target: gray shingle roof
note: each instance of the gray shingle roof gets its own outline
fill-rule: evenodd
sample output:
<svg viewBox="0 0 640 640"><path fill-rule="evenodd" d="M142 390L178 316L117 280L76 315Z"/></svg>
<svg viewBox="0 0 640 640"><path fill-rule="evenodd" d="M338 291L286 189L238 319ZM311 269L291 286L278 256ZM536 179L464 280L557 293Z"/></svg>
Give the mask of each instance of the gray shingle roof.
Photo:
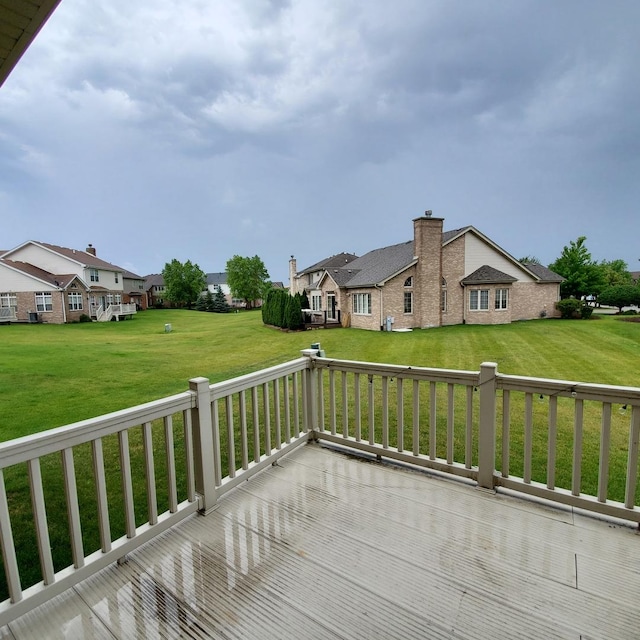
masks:
<svg viewBox="0 0 640 640"><path fill-rule="evenodd" d="M496 284L509 283L517 281L517 278L500 271L488 265L484 265L461 280L461 284Z"/></svg>
<svg viewBox="0 0 640 640"><path fill-rule="evenodd" d="M206 285L218 285L227 284L227 272L217 272L215 273L206 273Z"/></svg>
<svg viewBox="0 0 640 640"><path fill-rule="evenodd" d="M523 263L526 268L537 276L541 281L546 282L563 282L565 278L547 268L540 264L536 263Z"/></svg>
<svg viewBox="0 0 640 640"><path fill-rule="evenodd" d="M347 267L337 270L328 270L338 285L350 288L372 286L383 282L390 277L408 267L414 261L413 240L403 243L376 249L353 261Z"/></svg>
<svg viewBox="0 0 640 640"><path fill-rule="evenodd" d="M298 276L325 269L329 270L331 269L344 267L347 264L358 258L356 255L343 252L342 253L331 256L320 261L310 266L303 270L298 272Z"/></svg>
<svg viewBox="0 0 640 640"><path fill-rule="evenodd" d="M146 288L149 289L155 286L161 286L165 284L164 279L162 274L150 274L145 276L144 275L144 279L146 284Z"/></svg>

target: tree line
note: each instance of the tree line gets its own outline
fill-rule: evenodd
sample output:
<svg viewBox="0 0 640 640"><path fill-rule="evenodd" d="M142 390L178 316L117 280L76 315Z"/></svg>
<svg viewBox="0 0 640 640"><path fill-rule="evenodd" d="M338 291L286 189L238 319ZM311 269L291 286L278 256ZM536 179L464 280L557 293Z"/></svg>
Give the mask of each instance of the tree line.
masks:
<svg viewBox="0 0 640 640"><path fill-rule="evenodd" d="M221 289L217 288L215 295L207 289L206 275L199 266L188 260L183 263L174 258L171 262L166 263L162 273L165 286L165 298L175 306L189 309L193 307L201 311L228 312L230 308ZM268 271L259 256L245 257L234 255L226 264L227 282L233 297L244 301L246 308L251 309L260 301L265 299L272 286Z"/></svg>

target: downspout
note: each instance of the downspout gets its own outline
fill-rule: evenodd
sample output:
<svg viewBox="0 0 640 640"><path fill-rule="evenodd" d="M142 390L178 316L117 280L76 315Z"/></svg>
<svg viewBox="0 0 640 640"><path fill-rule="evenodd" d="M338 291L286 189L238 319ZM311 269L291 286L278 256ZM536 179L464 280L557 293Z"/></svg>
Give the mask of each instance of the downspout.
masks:
<svg viewBox="0 0 640 640"><path fill-rule="evenodd" d="M63 318L63 323L66 324L67 320L66 308L64 290L60 289L61 293L62 302Z"/></svg>
<svg viewBox="0 0 640 640"><path fill-rule="evenodd" d="M466 296L466 288L465 286L462 282L461 285L463 289L463 314L462 325L466 324L467 307L466 304L467 301Z"/></svg>
<svg viewBox="0 0 640 640"><path fill-rule="evenodd" d="M380 293L380 331L384 330L383 311L383 287L377 284L374 284L374 288L376 288Z"/></svg>

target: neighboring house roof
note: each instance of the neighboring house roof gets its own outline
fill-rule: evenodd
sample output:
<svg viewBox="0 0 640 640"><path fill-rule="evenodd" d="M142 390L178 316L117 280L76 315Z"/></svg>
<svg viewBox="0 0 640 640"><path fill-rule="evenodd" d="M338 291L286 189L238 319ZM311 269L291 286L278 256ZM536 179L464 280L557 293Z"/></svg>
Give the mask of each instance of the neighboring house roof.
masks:
<svg viewBox="0 0 640 640"><path fill-rule="evenodd" d="M640 278L640 271L631 271L630 274L632 279L637 282Z"/></svg>
<svg viewBox="0 0 640 640"><path fill-rule="evenodd" d="M463 284L499 284L516 282L517 278L496 269L488 265L484 265L460 281Z"/></svg>
<svg viewBox="0 0 640 640"><path fill-rule="evenodd" d="M144 277L147 289L151 289L153 287L161 286L165 284L164 279L162 274L149 274Z"/></svg>
<svg viewBox="0 0 640 640"><path fill-rule="evenodd" d="M74 261L79 264L85 267L91 267L108 271L124 272L125 270L118 266L112 264L100 259L88 252L37 241L27 241L17 247L5 253L3 257L8 257L22 248L30 244L38 246Z"/></svg>
<svg viewBox="0 0 640 640"><path fill-rule="evenodd" d="M60 289L66 289L72 281L76 280L82 284L88 290L87 285L75 274L53 274L34 265L20 261L1 258L0 263L10 267L32 278L36 279L53 287Z"/></svg>
<svg viewBox="0 0 640 640"><path fill-rule="evenodd" d="M270 284L272 284L272 288L280 289L284 289L284 283L280 281L275 281Z"/></svg>
<svg viewBox="0 0 640 640"><path fill-rule="evenodd" d="M406 242L374 250L354 260L341 269L327 269L327 272L338 285L349 288L374 286L383 283L391 277L407 268L415 262L413 251L413 241Z"/></svg>
<svg viewBox="0 0 640 640"><path fill-rule="evenodd" d="M536 263L525 263L525 265L529 271L533 272L541 281L546 282L562 282L566 279L564 277L554 272L540 264Z"/></svg>
<svg viewBox="0 0 640 640"><path fill-rule="evenodd" d="M343 267L358 258L356 255L343 252L344 253L337 254L324 259L297 273L298 276L325 269L329 270L330 269Z"/></svg>
<svg viewBox="0 0 640 640"><path fill-rule="evenodd" d="M126 270L122 270L122 274L123 278L129 279L140 280L144 280L144 277L138 275L132 272Z"/></svg>
<svg viewBox="0 0 640 640"><path fill-rule="evenodd" d="M218 285L227 284L227 272L219 272L217 273L206 273L206 285Z"/></svg>
<svg viewBox="0 0 640 640"><path fill-rule="evenodd" d="M61 0L29 0L29 2L0 2L0 33L4 36L0 40L0 87L2 85L24 53L31 44L38 33L58 5Z"/></svg>

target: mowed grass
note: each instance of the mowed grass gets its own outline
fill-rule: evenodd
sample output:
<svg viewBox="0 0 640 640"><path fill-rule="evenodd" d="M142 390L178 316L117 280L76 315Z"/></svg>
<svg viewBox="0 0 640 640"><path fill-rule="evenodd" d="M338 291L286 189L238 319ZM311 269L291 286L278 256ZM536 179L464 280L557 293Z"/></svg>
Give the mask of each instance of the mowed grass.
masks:
<svg viewBox="0 0 640 640"><path fill-rule="evenodd" d="M640 387L640 323L623 322L613 317L597 317L588 321L534 321L494 327L469 325L401 333L391 333L341 329L288 333L262 325L260 312L220 315L192 311L154 310L138 314L132 321L68 325L0 325L0 440L4 441L139 404L186 390L190 378L206 376L214 383L295 358L313 342L320 342L328 357L342 359L477 371L483 361L497 362L501 373ZM23 586L41 581L26 470L22 464L4 472ZM55 568L67 567L71 560L65 512L66 502L59 455L41 459ZM90 447L86 445L74 452L85 554L100 548ZM104 438L112 540L124 534L118 437ZM612 423L612 448L609 496L617 501L623 499L629 419L615 412ZM573 439L572 430L573 402L561 399L559 415L557 477L559 486L570 487ZM594 494L598 476L599 406L584 422L583 491ZM137 524L145 522L147 510L141 433L139 429L131 431L130 440ZM536 402L535 419L533 480L544 481L546 470L546 404ZM522 398L512 399L511 474L522 475ZM153 423L156 476L160 513L166 508L163 425ZM456 398L456 460L464 459L464 397ZM181 416L174 416L176 460L184 459ZM428 440L428 402L425 391L421 413L421 448ZM438 423L438 456L445 456L446 415ZM178 470L179 499L185 499L186 486L183 468ZM376 434L380 442L381 406L376 395ZM411 405L408 397L405 406L405 425L411 425ZM0 566L0 600L7 596ZM396 385L390 384L390 406L395 406ZM497 441L497 466L500 470L501 440ZM412 446L409 426L404 446ZM390 433L390 446L395 446L394 432ZM164 332L166 323L173 325L170 333ZM223 465L227 465L223 442ZM438 403L446 407L444 396Z"/></svg>
<svg viewBox="0 0 640 640"><path fill-rule="evenodd" d="M624 322L608 316L586 321L533 321L501 326L458 326L402 333L373 332L351 329L338 329L288 333L263 326L259 311L223 315L191 311L155 310L138 314L132 321L67 325L20 325L0 326L0 440L7 440L124 408L187 390L189 378L204 376L215 382L298 357L312 342L320 342L328 357L419 366L477 370L483 361L497 362L501 373L640 387L640 323ZM172 332L164 333L166 323L172 324Z"/></svg>

